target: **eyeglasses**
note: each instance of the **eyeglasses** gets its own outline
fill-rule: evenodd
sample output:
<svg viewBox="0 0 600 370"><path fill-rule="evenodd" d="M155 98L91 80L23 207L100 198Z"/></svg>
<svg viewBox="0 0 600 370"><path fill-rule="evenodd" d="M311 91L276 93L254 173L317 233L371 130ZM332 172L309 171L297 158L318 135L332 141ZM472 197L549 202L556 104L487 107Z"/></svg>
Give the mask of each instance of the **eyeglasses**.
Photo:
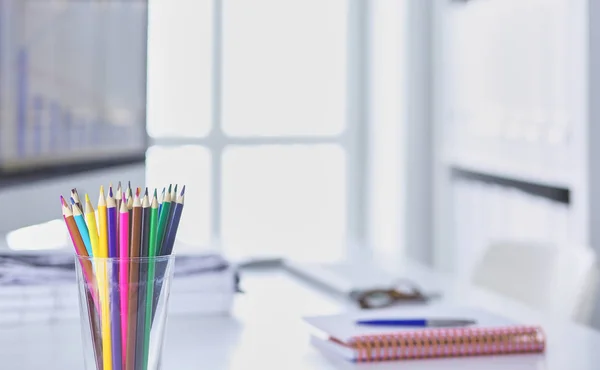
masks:
<svg viewBox="0 0 600 370"><path fill-rule="evenodd" d="M397 281L392 288L384 289L371 289L359 291L355 291L350 294L351 299L357 302L362 309L372 309L388 307L398 303L413 303L426 302L435 297L440 296L437 294L425 294L413 283L409 280L402 279Z"/></svg>

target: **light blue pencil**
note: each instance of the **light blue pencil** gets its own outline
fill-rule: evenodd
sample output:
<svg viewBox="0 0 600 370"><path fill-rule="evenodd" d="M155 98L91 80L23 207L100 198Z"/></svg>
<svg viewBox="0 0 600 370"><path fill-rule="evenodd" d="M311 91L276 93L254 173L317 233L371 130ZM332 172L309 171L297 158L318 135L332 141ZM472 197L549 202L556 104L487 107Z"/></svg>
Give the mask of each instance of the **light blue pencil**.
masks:
<svg viewBox="0 0 600 370"><path fill-rule="evenodd" d="M76 205L72 206L73 212L73 217L75 221L89 256L91 257L93 256L93 252L91 244L91 241L89 233L84 217L80 208Z"/></svg>

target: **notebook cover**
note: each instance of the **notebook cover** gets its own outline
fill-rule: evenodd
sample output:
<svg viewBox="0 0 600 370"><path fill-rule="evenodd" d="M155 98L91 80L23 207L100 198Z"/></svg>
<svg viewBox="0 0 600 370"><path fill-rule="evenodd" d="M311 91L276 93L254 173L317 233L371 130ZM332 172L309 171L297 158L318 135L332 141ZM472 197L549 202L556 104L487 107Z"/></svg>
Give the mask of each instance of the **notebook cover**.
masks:
<svg viewBox="0 0 600 370"><path fill-rule="evenodd" d="M528 353L543 352L545 348L545 337L541 328L537 326L520 325L501 317L478 310L462 308L423 307L418 309L402 309L361 312L351 314L311 317L304 319L317 331L316 335L325 340L331 348L339 347L338 353L351 360L361 362L442 357L453 357L518 353ZM361 326L354 325L355 320L373 318L393 318L391 317L414 318L420 317L435 318L446 318L450 317L475 319L478 324L474 326L451 328L388 328Z"/></svg>

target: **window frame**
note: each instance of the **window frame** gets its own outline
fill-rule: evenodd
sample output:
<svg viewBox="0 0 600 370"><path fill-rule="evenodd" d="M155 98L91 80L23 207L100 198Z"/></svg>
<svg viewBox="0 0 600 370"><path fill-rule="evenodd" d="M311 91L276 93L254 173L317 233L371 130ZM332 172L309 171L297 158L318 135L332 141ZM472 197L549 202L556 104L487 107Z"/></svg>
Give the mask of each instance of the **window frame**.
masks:
<svg viewBox="0 0 600 370"><path fill-rule="evenodd" d="M162 146L195 145L205 147L211 154L210 206L211 224L210 237L211 247L219 247L222 233L222 178L223 154L228 146L292 145L337 144L346 152L346 210L346 244L347 252L351 253L357 246L364 245L365 231L365 201L367 154L365 146L367 137L366 123L367 115L367 66L368 56L367 33L368 7L367 3L359 0L348 0L347 26L346 111L346 127L340 134L328 136L263 136L259 137L229 136L222 130L222 58L223 0L213 0L213 16L211 86L212 107L211 112L211 127L207 135L202 137L176 137L150 138L150 145Z"/></svg>

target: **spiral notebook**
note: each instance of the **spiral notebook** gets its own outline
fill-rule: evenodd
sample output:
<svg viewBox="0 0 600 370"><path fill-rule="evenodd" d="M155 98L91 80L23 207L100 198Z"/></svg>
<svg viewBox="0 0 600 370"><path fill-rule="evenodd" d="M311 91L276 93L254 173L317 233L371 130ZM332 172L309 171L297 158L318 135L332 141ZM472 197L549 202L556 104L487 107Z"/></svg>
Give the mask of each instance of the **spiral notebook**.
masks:
<svg viewBox="0 0 600 370"><path fill-rule="evenodd" d="M313 330L311 342L320 349L340 356L350 361L359 362L367 362L426 358L476 356L518 353L539 353L545 350L545 337L542 328L534 325L523 325L484 311L471 308L424 306L417 308L410 307L372 311L362 311L340 315L308 317L304 319ZM357 320L387 318L425 318L429 319L458 318L475 320L478 324L470 326L447 328L414 328L355 326Z"/></svg>

